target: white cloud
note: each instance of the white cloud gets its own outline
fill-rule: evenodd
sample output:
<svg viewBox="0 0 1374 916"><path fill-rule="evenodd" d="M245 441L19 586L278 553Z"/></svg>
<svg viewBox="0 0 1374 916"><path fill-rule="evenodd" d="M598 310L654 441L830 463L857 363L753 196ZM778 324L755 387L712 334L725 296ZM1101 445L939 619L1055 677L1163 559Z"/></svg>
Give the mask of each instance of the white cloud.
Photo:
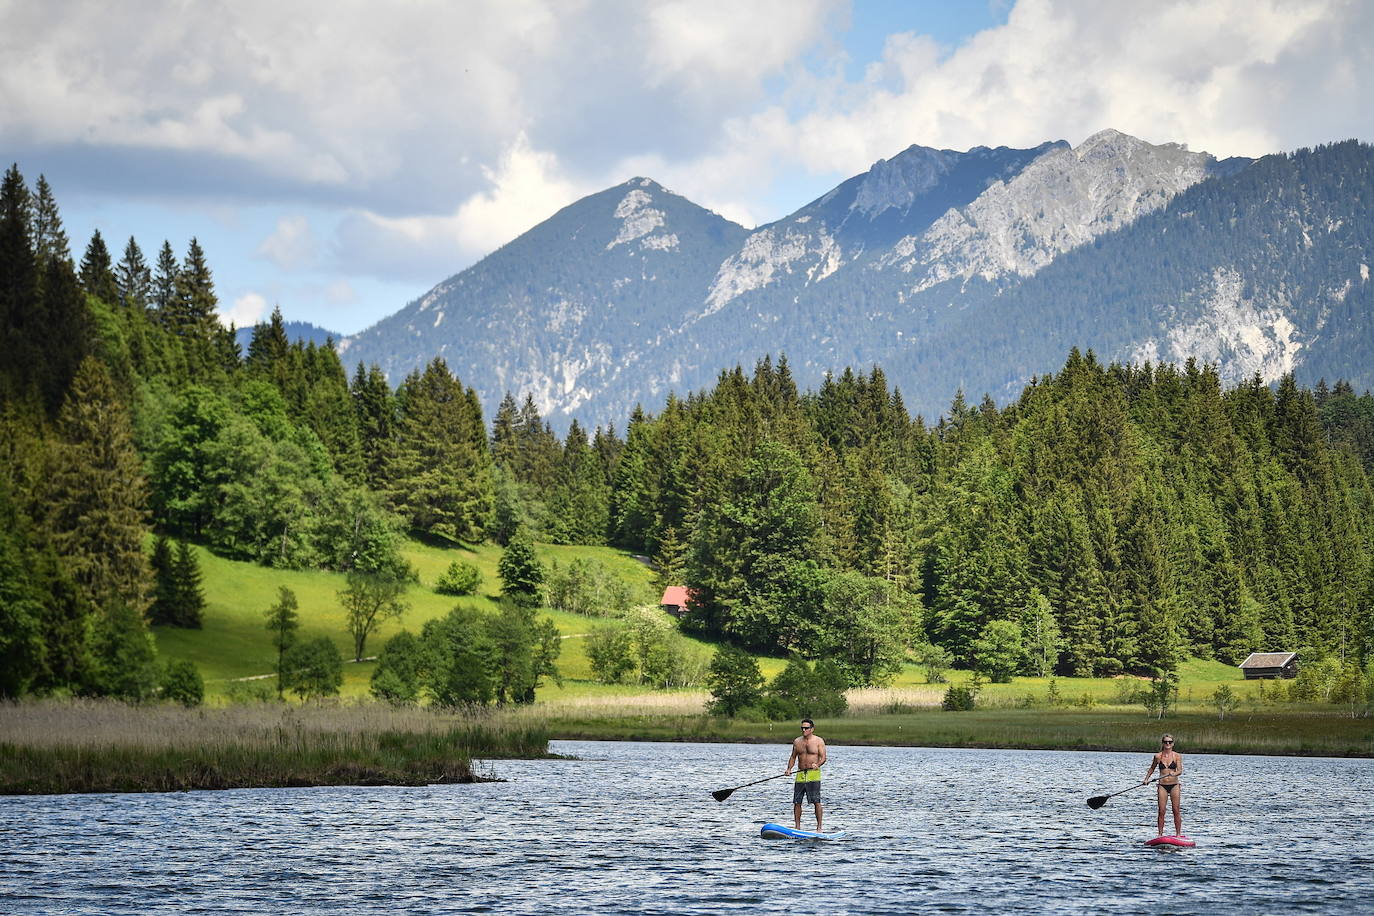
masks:
<svg viewBox="0 0 1374 916"><path fill-rule="evenodd" d="M919 8L888 15L901 25L860 79L847 81L841 30L869 13L839 0L421 0L379 8L366 0L293 0L289 16L275 0L129 2L112 16L103 0L0 1L0 117L8 155L35 173L60 160L63 194L141 195L342 214L337 236L321 249L305 222L290 218L244 247L282 270L318 269L321 252L352 273L429 283L462 268L582 195L642 174L745 225L776 219L834 183L910 146L1033 145L1051 138L1076 142L1108 126L1157 142L1174 140L1221 155L1255 155L1354 136L1374 140L1374 4L1340 0L1163 0L1149 4L1084 0L1019 0L1003 25L978 34L952 51L919 32Z"/></svg>
<svg viewBox="0 0 1374 916"><path fill-rule="evenodd" d="M558 209L600 188L578 184L564 177L554 154L533 149L522 132L501 158L498 167L483 170L490 187L471 196L449 215L390 217L367 211L354 212L341 226L336 243L336 259L342 269L383 269L434 280L452 273L552 216Z"/></svg>
<svg viewBox="0 0 1374 916"><path fill-rule="evenodd" d="M1220 155L1260 155L1372 131L1368 88L1374 83L1374 6L1329 0L1217 0L1207 3L1104 4L1095 0L1020 0L1003 26L985 31L944 58L930 40L909 33L890 36L881 62L870 67L862 84L833 89L834 104L819 103L798 117L781 119L777 108L751 114L734 124L735 144L759 148L760 155L787 156L789 150L811 170L854 174L912 144L963 149L976 145L1034 145L1049 138L1078 141L1108 126L1157 142L1174 140Z"/></svg>
<svg viewBox="0 0 1374 916"><path fill-rule="evenodd" d="M219 315L221 324L228 327L231 323L240 328L252 326L260 322L267 310L267 300L261 295L255 292L250 292L236 298L232 307L226 310L221 307Z"/></svg>
<svg viewBox="0 0 1374 916"><path fill-rule="evenodd" d="M258 246L257 253L285 271L296 270L312 266L316 261L318 244L308 220L304 216L288 215L280 218L273 233Z"/></svg>

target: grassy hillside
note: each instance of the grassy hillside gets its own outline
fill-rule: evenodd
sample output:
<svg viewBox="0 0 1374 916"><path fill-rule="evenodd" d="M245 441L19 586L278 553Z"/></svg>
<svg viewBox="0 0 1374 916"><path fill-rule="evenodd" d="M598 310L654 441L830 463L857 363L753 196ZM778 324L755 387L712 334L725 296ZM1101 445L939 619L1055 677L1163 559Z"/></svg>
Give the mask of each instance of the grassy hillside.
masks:
<svg viewBox="0 0 1374 916"><path fill-rule="evenodd" d="M233 680L271 674L277 660L263 614L277 599L279 586L291 588L298 598L302 637L329 636L348 660L354 651L337 594L345 586L344 575L329 572L279 570L218 557L198 547L206 604L203 629L154 628L160 653L167 659L188 659L200 667L210 697L227 694ZM497 569L502 549L494 545L445 549L410 540L403 553L419 572L420 582L408 590L409 611L398 620L387 621L368 639L365 655L375 655L389 637L405 628L417 633L426 621L445 615L458 601L495 607L500 583ZM595 619L545 610L566 638L559 664L565 687L547 686L544 692L572 696L591 690L601 693L640 692L631 688L612 688L591 684L591 673L579 638L599 622ZM546 566L556 562L564 567L576 559L593 559L640 588L652 600L651 570L626 552L600 547L540 545L537 552ZM479 568L484 578L478 596L462 598L436 594L431 586L455 559ZM346 663L343 696L366 696L374 662ZM767 670L780 670L782 661L774 661Z"/></svg>
<svg viewBox="0 0 1374 916"><path fill-rule="evenodd" d="M330 572L278 570L222 558L197 547L207 602L202 630L156 627L159 650L165 658L192 660L202 671L210 698L226 696L237 679L267 676L274 670L275 652L264 624L264 612L276 601L279 586L291 587L298 598L302 637L329 636L349 659L353 649L337 594L344 586L344 576ZM388 638L403 628L418 632L425 622L447 613L459 600L495 607L499 583L497 568L502 549L490 543L469 548L444 548L409 540L403 553L419 572L420 582L408 590L409 611L399 620L385 622L368 640L366 655L375 655ZM585 697L592 705L646 693L642 687L599 685L592 680L581 637L599 623L596 619L546 610L565 639L559 663L564 685L546 684L538 700L557 705L581 703ZM612 548L541 545L537 550L544 563L566 565L577 559L594 559L643 590L645 597L654 595L651 570L627 553ZM1244 682L1235 667L1212 661L1192 660L1182 665L1181 701L1201 703L1223 682L1243 696L1257 696L1260 682ZM1114 704L1133 686L1131 678L1059 679L1055 685L1064 702L1072 704ZM1050 679L1017 677L1012 684L985 686L981 701L996 707L1045 702ZM924 671L909 665L889 688L893 708L936 703L944 687L926 684ZM454 559L470 563L482 571L483 581L479 596L460 599L435 593L431 586ZM374 662L346 663L343 696L366 697ZM706 695L700 691L685 691L671 704L678 709L699 704ZM771 678L785 666L784 658L759 658L764 676ZM950 683L966 683L970 672L950 671ZM712 645L693 640L702 652L712 652Z"/></svg>

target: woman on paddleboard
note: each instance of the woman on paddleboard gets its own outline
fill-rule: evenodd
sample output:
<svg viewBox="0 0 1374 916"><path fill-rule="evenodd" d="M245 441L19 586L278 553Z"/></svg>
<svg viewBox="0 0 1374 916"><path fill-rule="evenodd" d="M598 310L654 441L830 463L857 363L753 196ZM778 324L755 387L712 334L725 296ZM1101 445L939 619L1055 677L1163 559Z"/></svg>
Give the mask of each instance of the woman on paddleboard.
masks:
<svg viewBox="0 0 1374 916"><path fill-rule="evenodd" d="M1175 836L1182 836L1181 797L1181 787L1179 779L1183 772L1183 762L1181 756L1174 750L1175 740L1171 734L1164 734L1161 739L1161 750L1153 756L1151 764L1141 785L1148 784L1157 766L1160 772L1157 788L1158 809L1157 826L1158 834L1163 837L1166 809L1166 804L1172 805Z"/></svg>

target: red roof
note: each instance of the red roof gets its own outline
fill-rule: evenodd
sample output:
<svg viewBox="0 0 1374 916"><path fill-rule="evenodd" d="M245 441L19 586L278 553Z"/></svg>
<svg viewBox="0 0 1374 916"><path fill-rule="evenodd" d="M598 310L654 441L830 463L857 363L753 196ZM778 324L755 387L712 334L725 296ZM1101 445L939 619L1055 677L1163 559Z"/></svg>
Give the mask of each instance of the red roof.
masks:
<svg viewBox="0 0 1374 916"><path fill-rule="evenodd" d="M687 587L683 586L668 586L664 592L660 604L662 606L670 606L686 607L688 603Z"/></svg>

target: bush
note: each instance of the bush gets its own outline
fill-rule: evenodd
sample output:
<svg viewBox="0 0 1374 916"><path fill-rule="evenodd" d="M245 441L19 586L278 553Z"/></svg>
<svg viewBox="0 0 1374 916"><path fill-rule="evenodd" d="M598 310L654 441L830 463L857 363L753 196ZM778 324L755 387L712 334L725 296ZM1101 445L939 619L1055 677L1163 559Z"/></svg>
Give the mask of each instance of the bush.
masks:
<svg viewBox="0 0 1374 916"><path fill-rule="evenodd" d="M1223 684L1216 688L1210 698L1212 704L1218 710L1218 719L1222 720L1239 705L1240 700L1229 685Z"/></svg>
<svg viewBox="0 0 1374 916"><path fill-rule="evenodd" d="M969 687L952 685L947 690L942 701L942 709L949 711L964 711L973 710L976 705L976 691Z"/></svg>
<svg viewBox="0 0 1374 916"><path fill-rule="evenodd" d="M502 583L501 594L522 607L536 607L541 604L546 572L536 555L533 543L525 532L518 531L504 550L497 567Z"/></svg>
<svg viewBox="0 0 1374 916"><path fill-rule="evenodd" d="M636 604L647 603L649 596L641 594L604 565L592 560L575 559L567 567L560 567L555 561L548 576L547 587L548 606L554 609L590 617L605 617L622 616L630 612Z"/></svg>
<svg viewBox="0 0 1374 916"><path fill-rule="evenodd" d="M371 677L370 690L374 697L395 705L407 705L415 702L419 696L422 655L420 644L416 637L408 631L403 630L387 641L380 653L377 666Z"/></svg>
<svg viewBox="0 0 1374 916"><path fill-rule="evenodd" d="M342 656L334 642L327 637L318 637L313 640L298 642L287 649L283 659L282 687L294 691L301 698L306 699L337 695L342 684Z"/></svg>
<svg viewBox="0 0 1374 916"><path fill-rule="evenodd" d="M593 628L583 645L593 673L601 684L617 684L626 682L634 672L636 665L634 657L633 634L626 625L612 625Z"/></svg>
<svg viewBox="0 0 1374 916"><path fill-rule="evenodd" d="M764 679L754 658L743 650L730 646L722 646L715 652L706 677L706 684L714 699L708 705L708 713L732 717L748 707L757 705L761 699Z"/></svg>
<svg viewBox="0 0 1374 916"><path fill-rule="evenodd" d="M437 581L434 587L434 591L440 594L456 596L465 596L475 594L480 586L482 581L481 573L475 566L461 561L453 561Z"/></svg>
<svg viewBox="0 0 1374 916"><path fill-rule="evenodd" d="M829 660L818 661L813 668L795 655L768 688L764 709L772 719L793 719L805 716L837 716L847 710L847 700L844 694L847 679L840 666Z"/></svg>
<svg viewBox="0 0 1374 916"><path fill-rule="evenodd" d="M932 643L927 643L915 647L914 654L915 662L925 670L926 679L928 684L939 684L948 682L945 673L953 664L953 655L945 649Z"/></svg>
<svg viewBox="0 0 1374 916"><path fill-rule="evenodd" d="M988 677L994 683L1011 683L1013 676L1021 664L1024 653L1022 629L1019 625L1011 621L996 620L987 624L972 644L976 670Z"/></svg>
<svg viewBox="0 0 1374 916"><path fill-rule="evenodd" d="M202 705L204 698L204 681L196 666L191 661L177 660L169 663L164 670L161 683L161 695L163 699L179 703L187 708Z"/></svg>

